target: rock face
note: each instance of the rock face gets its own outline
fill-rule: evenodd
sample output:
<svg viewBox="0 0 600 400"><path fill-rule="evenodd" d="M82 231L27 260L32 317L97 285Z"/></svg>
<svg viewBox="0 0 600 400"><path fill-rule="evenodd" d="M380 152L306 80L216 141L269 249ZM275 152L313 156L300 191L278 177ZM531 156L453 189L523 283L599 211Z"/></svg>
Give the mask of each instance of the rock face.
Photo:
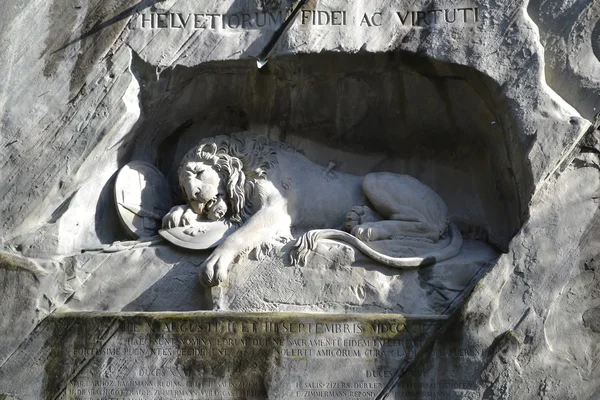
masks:
<svg viewBox="0 0 600 400"><path fill-rule="evenodd" d="M510 0L460 2L236 0L32 1L0 5L0 133L0 278L3 302L0 306L0 399L180 398L185 399L330 397L484 399L593 399L600 396L600 353L599 178L600 4L594 1ZM178 170L183 156L203 139L248 130L295 150L315 165L296 178L277 177L278 193L287 193L319 173L324 185L305 188L298 197L282 195L289 216L312 216L312 226L294 226L279 243L241 243L247 247L231 264L228 281L211 289L198 281L198 274L218 252L185 250L153 236L168 207L190 202L179 188ZM346 244L325 239L312 248L307 266L292 265L287 257L292 240L312 228L338 228L331 220L302 206L322 192L339 186L339 195L322 209L335 210L363 193L344 186L347 176L363 177L375 171L413 176L443 198L451 225L458 228L465 241L458 256L426 267L402 272L379 264ZM120 182L116 174L126 165L139 165L166 179L149 214L138 192L147 186L135 174ZM118 202L114 184L133 201ZM190 333L191 327L216 327ZM264 226L283 222L277 217Z"/></svg>

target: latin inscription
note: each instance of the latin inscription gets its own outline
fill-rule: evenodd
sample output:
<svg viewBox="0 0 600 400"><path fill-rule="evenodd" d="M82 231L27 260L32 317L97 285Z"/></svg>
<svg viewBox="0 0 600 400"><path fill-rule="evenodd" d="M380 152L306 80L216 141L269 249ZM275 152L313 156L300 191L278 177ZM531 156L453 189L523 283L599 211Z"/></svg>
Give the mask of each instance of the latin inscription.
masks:
<svg viewBox="0 0 600 400"><path fill-rule="evenodd" d="M301 9L297 16L297 22L302 26L314 26L323 27L346 26L352 25L364 28L374 28L394 23L404 26L424 28L441 25L461 24L459 25L475 24L480 22L480 13L478 7L470 7L442 8L424 10L414 9L363 12L353 16L348 10L323 10ZM132 26L144 29L180 29L203 30L246 30L266 28L276 28L282 25L285 18L285 13L282 9L278 11L261 11L245 13L232 13L226 14L211 12L185 13L163 12L152 12L139 14Z"/></svg>
<svg viewBox="0 0 600 400"><path fill-rule="evenodd" d="M462 7L464 8L442 9L435 9L424 11L411 10L409 11L397 11L396 14L402 25L421 26L420 27L443 24L460 24L475 23L479 22L479 7Z"/></svg>
<svg viewBox="0 0 600 400"><path fill-rule="evenodd" d="M202 13L172 13L168 12L164 13L154 12L140 14L137 26L143 29L182 29L205 30L240 30L254 29L266 27L277 27L281 25L283 21L283 11L276 12L262 12L225 14L204 12Z"/></svg>
<svg viewBox="0 0 600 400"><path fill-rule="evenodd" d="M70 343L61 352L50 355L61 362L50 362L63 368L57 375L66 380L58 386L74 400L101 400L109 398L121 398L147 400L170 399L193 400L224 399L263 399L269 397L272 382L283 382L276 392L279 398L376 398L404 360L413 359L424 344L428 336L436 331L442 319L419 319L407 320L403 317L385 316L352 321L352 317L329 316L288 318L223 316L206 318L201 315L196 317L171 317L167 318L135 317L121 321L98 322L93 319L73 323L57 343ZM468 389L472 387L468 382L428 382L429 378L420 377L415 381L403 379L398 389L403 398L412 399L441 396L450 389ZM477 350L466 348L438 350L433 357L455 359L481 356Z"/></svg>
<svg viewBox="0 0 600 400"><path fill-rule="evenodd" d="M347 11L340 11L342 10L334 11L316 10L312 10L302 9L301 12L301 24L305 25L308 24L323 26L331 25L332 26L336 26L347 25Z"/></svg>

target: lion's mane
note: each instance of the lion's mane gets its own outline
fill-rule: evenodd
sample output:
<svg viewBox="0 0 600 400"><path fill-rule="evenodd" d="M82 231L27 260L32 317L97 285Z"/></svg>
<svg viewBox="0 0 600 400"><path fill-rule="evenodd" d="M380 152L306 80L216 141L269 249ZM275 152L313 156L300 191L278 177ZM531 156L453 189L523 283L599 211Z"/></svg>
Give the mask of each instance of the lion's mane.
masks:
<svg viewBox="0 0 600 400"><path fill-rule="evenodd" d="M191 163L202 162L212 166L221 177L225 183L231 215L230 221L241 225L250 217L252 207L251 200L253 196L256 180L266 179L268 171L277 163L277 148L282 147L279 142L273 141L264 136L257 136L251 132L239 132L229 135L221 135L204 139L183 157L178 172L180 186L182 186L183 173Z"/></svg>

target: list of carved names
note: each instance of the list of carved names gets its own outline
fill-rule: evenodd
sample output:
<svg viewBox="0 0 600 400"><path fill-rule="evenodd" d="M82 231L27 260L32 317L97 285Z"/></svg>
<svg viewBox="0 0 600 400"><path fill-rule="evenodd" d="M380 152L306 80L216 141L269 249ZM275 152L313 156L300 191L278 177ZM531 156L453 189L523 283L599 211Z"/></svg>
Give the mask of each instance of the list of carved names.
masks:
<svg viewBox="0 0 600 400"><path fill-rule="evenodd" d="M311 373L291 377L285 389L286 398L375 398L392 377L403 359L413 359L426 338L436 327L436 323L389 321L369 323L359 322L310 322L232 321L225 319L218 322L207 322L194 320L162 322L158 324L122 323L115 335L100 348L89 338L98 336L84 329L87 340L76 340L68 355L74 360L90 360L87 366L68 385L69 392L76 400L101 400L109 398L202 400L236 398L261 399L267 396L263 375L266 371L253 364L240 371L238 364L249 360L267 369L272 367L291 371L306 370ZM426 392L437 398L448 389L470 389L473 385L468 382L417 382L408 381L401 384L400 389L406 399L422 395ZM479 356L474 349L455 348L434 355L435 357L454 358ZM346 373L337 374L333 371L340 362L350 371L355 371L359 374L345 379Z"/></svg>

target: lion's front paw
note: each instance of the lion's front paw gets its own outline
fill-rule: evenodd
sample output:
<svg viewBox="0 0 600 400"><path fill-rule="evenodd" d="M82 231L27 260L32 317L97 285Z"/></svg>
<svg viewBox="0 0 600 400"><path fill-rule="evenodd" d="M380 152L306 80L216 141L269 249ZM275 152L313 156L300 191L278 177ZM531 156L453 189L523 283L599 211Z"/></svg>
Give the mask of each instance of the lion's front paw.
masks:
<svg viewBox="0 0 600 400"><path fill-rule="evenodd" d="M201 234L206 233L207 230L205 226L195 227L196 226L191 226L183 231L184 234L191 236L196 236Z"/></svg>
<svg viewBox="0 0 600 400"><path fill-rule="evenodd" d="M186 226L190 225L197 220L198 215L187 205L174 206L163 218L162 223L162 229L168 229L182 226Z"/></svg>
<svg viewBox="0 0 600 400"><path fill-rule="evenodd" d="M233 261L234 257L229 251L217 248L200 267L199 278L201 282L210 286L216 286L227 280L228 268Z"/></svg>
<svg viewBox="0 0 600 400"><path fill-rule="evenodd" d="M198 214L195 213L191 207L188 207L184 212L181 219L181 226L186 226L191 225L198 220Z"/></svg>
<svg viewBox="0 0 600 400"><path fill-rule="evenodd" d="M162 223L162 228L167 229L174 228L180 226L183 215L187 208L188 207L184 205L179 205L181 206L176 206L171 209L163 218Z"/></svg>

